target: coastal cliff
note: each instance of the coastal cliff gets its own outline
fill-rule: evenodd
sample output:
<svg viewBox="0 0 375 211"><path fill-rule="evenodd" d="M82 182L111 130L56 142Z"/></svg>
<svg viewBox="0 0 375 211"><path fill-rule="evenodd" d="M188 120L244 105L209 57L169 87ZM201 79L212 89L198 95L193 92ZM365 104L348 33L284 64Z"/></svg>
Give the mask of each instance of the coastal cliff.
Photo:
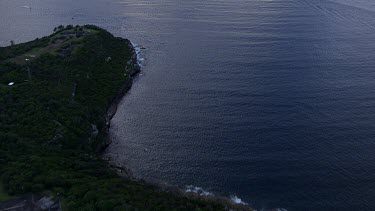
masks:
<svg viewBox="0 0 375 211"><path fill-rule="evenodd" d="M110 101L105 118L105 129L104 127L105 138L102 145L100 145L98 151L103 152L108 146L108 145L112 143L112 141L109 137L110 122L114 115L116 114L118 105L127 92L129 91L133 83L133 77L134 77L139 73L141 69L139 64L138 63L137 58L137 54L136 50L131 42L128 43L128 48L130 49L131 55L126 64L127 64L125 68L125 72L128 76L121 87L118 90L116 94Z"/></svg>
<svg viewBox="0 0 375 211"><path fill-rule="evenodd" d="M141 70L137 64L135 49L129 40L116 37L101 28L92 25L78 26L58 26L52 35L21 44L0 48L0 157L1 195L5 195L9 198L31 193L43 193L61 201L62 210L181 210L215 210L244 209L222 200L201 197L194 195L190 196L169 190L164 190L158 186L128 177L122 177L102 159L99 151L104 149L110 142L108 135L110 120L115 113L119 102L132 85L132 78Z"/></svg>

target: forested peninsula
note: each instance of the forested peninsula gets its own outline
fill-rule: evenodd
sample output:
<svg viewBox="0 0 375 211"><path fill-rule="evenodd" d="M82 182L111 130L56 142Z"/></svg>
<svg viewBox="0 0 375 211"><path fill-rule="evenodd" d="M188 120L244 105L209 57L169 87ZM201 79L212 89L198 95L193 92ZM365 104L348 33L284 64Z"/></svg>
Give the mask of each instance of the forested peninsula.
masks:
<svg viewBox="0 0 375 211"><path fill-rule="evenodd" d="M110 119L115 113L116 105L132 84L132 76L139 71L134 48L129 40L117 37L102 29L93 25L77 26L68 25L56 27L53 34L30 42L19 44L12 43L9 47L0 47L0 201L4 201L27 194L36 193L46 194L55 200L59 199L61 210L225 210L242 208L221 199L188 195L178 191L167 190L130 177L120 176L117 171L101 158L101 151L109 144L108 133Z"/></svg>

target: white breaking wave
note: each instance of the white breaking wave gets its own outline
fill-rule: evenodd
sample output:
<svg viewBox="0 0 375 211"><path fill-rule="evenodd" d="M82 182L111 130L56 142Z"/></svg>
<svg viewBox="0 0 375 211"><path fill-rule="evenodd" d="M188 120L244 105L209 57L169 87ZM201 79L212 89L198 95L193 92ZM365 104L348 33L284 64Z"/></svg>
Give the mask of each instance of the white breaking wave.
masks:
<svg viewBox="0 0 375 211"><path fill-rule="evenodd" d="M143 47L135 43L132 43L132 45L133 45L136 52L137 58L137 64L140 66L142 66L142 63L144 60L143 56L142 58L141 49Z"/></svg>
<svg viewBox="0 0 375 211"><path fill-rule="evenodd" d="M231 195L230 198L234 203L239 204L247 205L247 203L243 201L238 197L234 195Z"/></svg>
<svg viewBox="0 0 375 211"><path fill-rule="evenodd" d="M188 187L187 185L185 190L186 192L190 192L197 193L199 195L206 196L210 196L214 195L210 192L203 190L202 188L190 185Z"/></svg>
<svg viewBox="0 0 375 211"><path fill-rule="evenodd" d="M203 188L194 186L193 185L189 185L185 187L185 192L190 192L195 193L202 196L214 196L214 194L210 192L204 190ZM235 195L231 195L230 198L231 201L237 204L247 205L249 204L245 202L240 198ZM282 209L280 210L277 211L287 211Z"/></svg>

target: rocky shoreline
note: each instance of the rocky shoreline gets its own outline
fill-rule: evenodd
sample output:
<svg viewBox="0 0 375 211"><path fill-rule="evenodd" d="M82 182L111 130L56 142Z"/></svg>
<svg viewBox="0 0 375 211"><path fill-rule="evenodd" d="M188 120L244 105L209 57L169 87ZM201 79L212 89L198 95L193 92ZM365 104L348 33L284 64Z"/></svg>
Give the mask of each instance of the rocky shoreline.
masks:
<svg viewBox="0 0 375 211"><path fill-rule="evenodd" d="M254 210L248 206L244 204L237 204L227 197L211 195L202 195L198 193L185 191L183 187L173 186L161 183L157 183L149 181L145 181L142 179L134 177L130 169L127 169L114 161L109 157L104 156L104 152L108 146L112 143L112 141L109 136L110 123L112 119L116 113L118 105L123 98L126 94L131 88L133 81L134 77L136 77L141 70L141 68L138 62L137 53L135 48L133 44L129 40L129 47L131 50L131 59L127 62L127 66L125 70L129 75L127 79L113 98L110 103L107 109L106 115L104 132L105 138L105 143L101 146L100 150L103 159L107 161L110 168L114 170L121 176L126 178L153 185L154 186L160 188L160 190L187 197L194 199L198 199L198 198L211 201L219 201L227 205L228 210Z"/></svg>
<svg viewBox="0 0 375 211"><path fill-rule="evenodd" d="M130 89L133 83L133 79L141 70L139 63L138 65L137 53L135 48L133 44L128 40L128 46L131 50L131 57L129 61L127 61L127 65L125 68L125 72L130 75L129 76L124 83L117 92L115 96L110 100L110 104L107 108L105 119L104 135L105 139L103 144L99 146L99 147L98 151L102 153L103 153L108 146L112 143L112 141L109 137L110 122L114 115L116 114L118 105L122 99Z"/></svg>

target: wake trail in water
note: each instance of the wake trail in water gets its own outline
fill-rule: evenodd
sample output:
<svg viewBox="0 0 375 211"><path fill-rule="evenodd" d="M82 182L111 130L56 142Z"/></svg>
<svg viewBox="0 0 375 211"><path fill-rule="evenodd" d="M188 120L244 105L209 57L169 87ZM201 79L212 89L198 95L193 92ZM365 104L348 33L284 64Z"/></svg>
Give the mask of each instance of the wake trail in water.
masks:
<svg viewBox="0 0 375 211"><path fill-rule="evenodd" d="M332 20L335 20L339 22L347 21L370 28L375 31L375 25L374 21L375 15L374 13L370 12L372 10L366 10L359 6L356 6L352 4L344 4L337 1L315 0L296 0L299 4L308 6L328 17ZM365 14L369 15L363 15L365 10Z"/></svg>

